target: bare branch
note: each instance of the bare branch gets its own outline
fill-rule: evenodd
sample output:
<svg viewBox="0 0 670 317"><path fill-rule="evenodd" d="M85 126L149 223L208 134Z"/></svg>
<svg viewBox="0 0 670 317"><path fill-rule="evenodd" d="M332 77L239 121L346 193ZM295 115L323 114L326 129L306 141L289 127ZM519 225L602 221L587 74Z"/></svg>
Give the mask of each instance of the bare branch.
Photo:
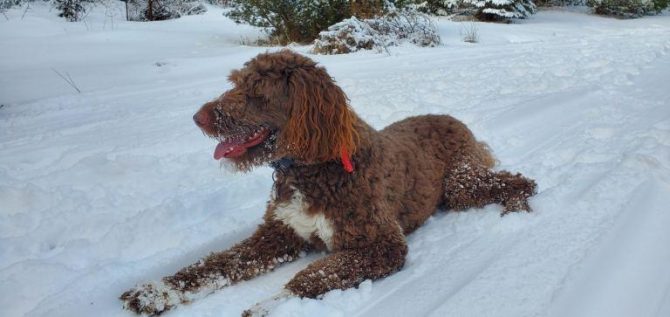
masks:
<svg viewBox="0 0 670 317"><path fill-rule="evenodd" d="M22 15L21 20L23 20L26 14L30 8L30 3L28 3Z"/></svg>
<svg viewBox="0 0 670 317"><path fill-rule="evenodd" d="M67 71L66 73L65 71L65 75L61 74L60 72L53 68L51 68L52 70L53 71L66 82L74 89L78 92L76 93L81 93L81 91L76 84Z"/></svg>

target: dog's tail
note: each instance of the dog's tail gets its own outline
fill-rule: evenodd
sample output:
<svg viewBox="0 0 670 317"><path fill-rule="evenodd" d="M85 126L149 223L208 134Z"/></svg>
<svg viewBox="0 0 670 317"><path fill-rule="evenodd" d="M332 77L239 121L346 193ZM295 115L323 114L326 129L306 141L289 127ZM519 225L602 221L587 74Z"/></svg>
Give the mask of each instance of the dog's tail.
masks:
<svg viewBox="0 0 670 317"><path fill-rule="evenodd" d="M477 144L474 153L475 159L479 161L483 166L490 169L494 167L497 163L497 161L491 152L490 147L486 143L482 142L477 142Z"/></svg>

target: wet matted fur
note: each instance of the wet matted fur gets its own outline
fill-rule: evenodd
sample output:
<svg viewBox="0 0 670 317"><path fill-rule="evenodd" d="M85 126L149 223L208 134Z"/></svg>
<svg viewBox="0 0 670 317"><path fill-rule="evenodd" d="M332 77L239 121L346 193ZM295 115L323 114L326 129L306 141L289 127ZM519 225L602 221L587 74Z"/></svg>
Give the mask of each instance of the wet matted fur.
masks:
<svg viewBox="0 0 670 317"><path fill-rule="evenodd" d="M273 193L261 225L252 236L226 251L215 253L159 281L140 285L122 295L124 307L135 312L156 315L218 289L257 276L312 250L327 250L329 255L309 265L286 284L284 290L270 302L289 296L316 298L329 290L355 287L365 280L382 278L402 268L407 252L405 236L420 226L438 209L463 210L492 203L502 204L504 213L519 210L530 210L527 199L535 193L535 182L518 174L493 171L494 159L485 145L477 141L465 124L447 115L426 115L407 118L378 131L359 118L349 106L347 97L323 68L308 58L287 50L260 54L229 76L234 87L215 100L204 104L194 117L197 125L208 135L219 140L214 156L242 171L268 163L275 168ZM259 304L244 314L263 315L273 305ZM351 164L353 172L344 167Z"/></svg>

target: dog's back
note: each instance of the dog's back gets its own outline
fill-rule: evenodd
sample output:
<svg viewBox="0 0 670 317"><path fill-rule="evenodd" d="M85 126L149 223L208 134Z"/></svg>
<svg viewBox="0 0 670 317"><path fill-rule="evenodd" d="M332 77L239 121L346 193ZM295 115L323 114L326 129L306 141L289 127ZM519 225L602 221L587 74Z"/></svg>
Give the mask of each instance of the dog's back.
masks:
<svg viewBox="0 0 670 317"><path fill-rule="evenodd" d="M390 207L406 233L411 232L419 226L443 204L445 179L457 164L467 163L489 168L493 166L495 161L485 144L477 141L471 132L462 122L448 115L425 115L412 117L393 123L379 132L383 151L386 179L391 179L386 183L388 198Z"/></svg>
<svg viewBox="0 0 670 317"><path fill-rule="evenodd" d="M477 141L470 130L460 121L448 115L425 115L410 117L394 123L380 131L383 134L393 140L399 140L400 139L409 140L418 146L418 150L449 165L452 161L472 160L472 162L487 168L492 168L495 164L495 160L485 143Z"/></svg>

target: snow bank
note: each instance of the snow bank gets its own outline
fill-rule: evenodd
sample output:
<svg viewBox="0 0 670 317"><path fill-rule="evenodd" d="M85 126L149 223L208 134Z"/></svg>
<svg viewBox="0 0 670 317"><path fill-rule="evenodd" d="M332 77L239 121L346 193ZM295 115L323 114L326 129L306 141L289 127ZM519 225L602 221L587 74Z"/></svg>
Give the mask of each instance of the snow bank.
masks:
<svg viewBox="0 0 670 317"><path fill-rule="evenodd" d="M479 24L480 42L473 46L458 40L459 24L441 19L435 23L441 37L450 45L428 49L401 45L388 54L313 55L341 85L358 114L378 129L412 114L447 113L463 120L493 149L503 168L522 172L538 181L540 193L531 201L535 213L500 216L496 206L460 213L439 212L408 239L409 253L404 270L376 282L365 282L357 289L327 293L323 300L292 299L277 307L277 316L621 316L667 316L670 311L669 230L667 207L670 194L670 92L666 89L670 74L670 16L624 21L550 10L520 24ZM0 316L133 316L123 310L117 296L137 283L161 278L215 250L223 249L248 236L259 222L271 187L271 170L264 167L246 175L222 171L210 155L217 142L203 137L190 118L200 105L229 88L227 73L265 49L238 45L240 36L260 34L257 30L234 24L213 7L204 15L153 23L130 23L93 11L83 23L68 23L37 3L21 21L22 10L10 10L0 21L0 139ZM298 271L322 255L314 253L265 276L230 287L170 312L169 316L237 316L255 303L275 294ZM77 94L50 69L68 72L83 91ZM304 53L309 47L294 47Z"/></svg>

